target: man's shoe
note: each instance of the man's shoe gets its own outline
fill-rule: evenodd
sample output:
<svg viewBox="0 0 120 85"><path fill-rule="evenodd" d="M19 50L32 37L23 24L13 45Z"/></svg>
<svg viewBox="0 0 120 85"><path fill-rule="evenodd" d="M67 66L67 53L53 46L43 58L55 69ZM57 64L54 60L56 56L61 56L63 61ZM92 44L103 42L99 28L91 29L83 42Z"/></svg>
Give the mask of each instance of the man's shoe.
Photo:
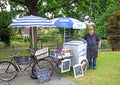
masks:
<svg viewBox="0 0 120 85"><path fill-rule="evenodd" d="M88 67L87 70L93 69L92 68L92 67Z"/></svg>
<svg viewBox="0 0 120 85"><path fill-rule="evenodd" d="M96 70L96 67L93 67L93 70Z"/></svg>

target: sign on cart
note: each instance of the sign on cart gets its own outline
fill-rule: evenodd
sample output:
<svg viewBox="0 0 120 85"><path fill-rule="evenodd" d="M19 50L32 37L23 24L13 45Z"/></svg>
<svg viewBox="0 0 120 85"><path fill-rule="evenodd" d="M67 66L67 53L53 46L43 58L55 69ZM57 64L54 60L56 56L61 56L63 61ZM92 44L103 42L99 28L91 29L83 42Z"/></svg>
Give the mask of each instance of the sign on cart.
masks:
<svg viewBox="0 0 120 85"><path fill-rule="evenodd" d="M62 59L61 68L61 73L63 73L69 71L70 71L71 63L71 59L64 59L63 61Z"/></svg>
<svg viewBox="0 0 120 85"><path fill-rule="evenodd" d="M48 51L48 47L45 48L41 49L40 49L36 51L35 55L37 58L38 59L44 58L48 56L49 55Z"/></svg>
<svg viewBox="0 0 120 85"><path fill-rule="evenodd" d="M83 76L83 72L82 65L80 64L76 64L78 65L73 66L74 76L76 78Z"/></svg>

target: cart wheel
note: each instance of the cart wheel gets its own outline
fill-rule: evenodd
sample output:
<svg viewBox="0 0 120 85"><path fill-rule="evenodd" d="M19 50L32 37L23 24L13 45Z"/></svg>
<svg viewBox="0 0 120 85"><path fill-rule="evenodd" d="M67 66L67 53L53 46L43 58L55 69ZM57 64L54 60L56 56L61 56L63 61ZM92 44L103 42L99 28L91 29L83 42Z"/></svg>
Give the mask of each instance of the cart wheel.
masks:
<svg viewBox="0 0 120 85"><path fill-rule="evenodd" d="M85 59L81 61L82 69L83 67L83 71L84 73L87 69L88 65L88 61Z"/></svg>

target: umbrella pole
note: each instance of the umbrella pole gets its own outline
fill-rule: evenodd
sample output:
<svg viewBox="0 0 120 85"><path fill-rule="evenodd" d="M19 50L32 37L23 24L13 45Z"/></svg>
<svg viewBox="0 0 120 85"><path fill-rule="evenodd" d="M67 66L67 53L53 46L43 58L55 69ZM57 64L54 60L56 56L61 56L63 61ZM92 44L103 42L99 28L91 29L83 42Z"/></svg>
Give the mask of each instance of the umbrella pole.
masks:
<svg viewBox="0 0 120 85"><path fill-rule="evenodd" d="M64 28L64 44L65 42L65 26Z"/></svg>
<svg viewBox="0 0 120 85"><path fill-rule="evenodd" d="M33 34L34 34L33 30L33 26L32 28L32 45L34 50L34 35Z"/></svg>

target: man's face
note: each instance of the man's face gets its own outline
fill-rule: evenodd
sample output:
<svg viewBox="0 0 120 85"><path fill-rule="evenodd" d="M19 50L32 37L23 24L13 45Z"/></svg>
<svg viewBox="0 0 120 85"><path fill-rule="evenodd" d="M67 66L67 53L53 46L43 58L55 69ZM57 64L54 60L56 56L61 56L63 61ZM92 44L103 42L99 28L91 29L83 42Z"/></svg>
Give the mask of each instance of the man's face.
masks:
<svg viewBox="0 0 120 85"><path fill-rule="evenodd" d="M95 30L91 29L87 32L91 35L93 35L94 31Z"/></svg>

